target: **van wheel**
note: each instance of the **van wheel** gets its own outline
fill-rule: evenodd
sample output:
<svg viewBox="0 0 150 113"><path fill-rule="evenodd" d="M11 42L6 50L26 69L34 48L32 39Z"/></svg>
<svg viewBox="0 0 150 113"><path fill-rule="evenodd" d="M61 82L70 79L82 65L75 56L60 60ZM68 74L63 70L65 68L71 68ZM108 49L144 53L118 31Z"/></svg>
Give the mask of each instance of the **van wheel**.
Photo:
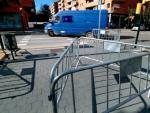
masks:
<svg viewBox="0 0 150 113"><path fill-rule="evenodd" d="M54 32L52 30L48 30L48 35L52 37L53 35L54 37Z"/></svg>
<svg viewBox="0 0 150 113"><path fill-rule="evenodd" d="M87 32L85 36L88 37L92 37L92 32Z"/></svg>

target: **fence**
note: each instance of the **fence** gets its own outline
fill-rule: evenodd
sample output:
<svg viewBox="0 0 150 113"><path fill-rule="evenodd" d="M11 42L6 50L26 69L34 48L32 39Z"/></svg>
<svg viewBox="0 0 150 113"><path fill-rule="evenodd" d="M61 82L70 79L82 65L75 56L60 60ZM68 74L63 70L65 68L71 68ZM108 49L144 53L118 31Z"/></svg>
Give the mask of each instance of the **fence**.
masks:
<svg viewBox="0 0 150 113"><path fill-rule="evenodd" d="M120 38L120 30L105 30L97 29L93 29L92 32L92 37L100 39L109 40L118 40L119 42Z"/></svg>
<svg viewBox="0 0 150 113"><path fill-rule="evenodd" d="M103 40L99 39L82 37L74 41L68 49L64 53L60 58L53 68L51 73L50 80L50 94L49 99L52 100L54 113L94 113L101 112L106 113L111 112L117 109L150 89L149 86L149 53L145 51L144 52L145 48L150 48L145 46L126 43L114 41Z"/></svg>

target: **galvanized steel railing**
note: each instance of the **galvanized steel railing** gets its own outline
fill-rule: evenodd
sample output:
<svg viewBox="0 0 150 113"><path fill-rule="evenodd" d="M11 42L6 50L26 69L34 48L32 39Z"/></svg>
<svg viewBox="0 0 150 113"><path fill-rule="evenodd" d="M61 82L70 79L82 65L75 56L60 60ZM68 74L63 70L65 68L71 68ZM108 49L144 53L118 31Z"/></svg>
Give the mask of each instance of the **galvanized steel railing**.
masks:
<svg viewBox="0 0 150 113"><path fill-rule="evenodd" d="M68 48L63 54L53 68L51 73L50 80L50 94L49 99L52 100L54 113L76 113L85 112L95 113L100 112L107 113L115 110L126 103L129 102L135 98L149 90L149 56L150 56L149 52L145 51L145 48L150 48L149 46L138 45L120 42L104 40L92 38L82 37L83 38L76 39ZM99 77L101 82L96 81L96 77ZM100 86L96 86L96 83L102 84ZM100 93L97 94L97 90L101 90ZM106 98L97 99L104 96ZM125 78L128 81L123 82ZM97 102L101 100L103 102ZM116 104L112 104L113 101ZM101 105L104 103L106 105Z"/></svg>

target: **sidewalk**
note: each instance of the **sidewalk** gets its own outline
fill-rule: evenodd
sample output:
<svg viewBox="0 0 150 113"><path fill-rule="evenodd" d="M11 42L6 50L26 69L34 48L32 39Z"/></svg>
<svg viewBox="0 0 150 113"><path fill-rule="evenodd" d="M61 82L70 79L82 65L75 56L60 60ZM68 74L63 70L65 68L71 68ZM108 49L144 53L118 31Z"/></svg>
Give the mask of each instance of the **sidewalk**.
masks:
<svg viewBox="0 0 150 113"><path fill-rule="evenodd" d="M52 109L51 102L48 101L49 89L49 77L51 69L53 65L56 61L59 56L55 53L50 53L50 52L46 50L40 51L41 54L39 54L39 51L33 51L29 52L20 50L23 56L18 56L14 57L18 60L14 61L11 61L4 66L5 67L0 67L0 113L52 113Z"/></svg>

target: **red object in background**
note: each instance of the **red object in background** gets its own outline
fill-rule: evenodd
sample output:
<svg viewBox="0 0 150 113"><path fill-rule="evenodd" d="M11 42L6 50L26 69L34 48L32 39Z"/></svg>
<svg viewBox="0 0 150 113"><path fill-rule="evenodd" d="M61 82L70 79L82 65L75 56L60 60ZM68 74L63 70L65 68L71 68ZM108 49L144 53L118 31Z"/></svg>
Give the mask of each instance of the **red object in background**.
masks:
<svg viewBox="0 0 150 113"><path fill-rule="evenodd" d="M32 7L33 5L33 0L20 0L20 5L21 3L23 7Z"/></svg>
<svg viewBox="0 0 150 113"><path fill-rule="evenodd" d="M3 14L7 15L8 13L8 16L12 14L18 14L20 18L21 23L20 27L21 26L19 29L11 28L8 27L8 30L27 30L28 26L28 16L26 12L25 12L23 8L18 5L12 5L14 6L4 7L4 8L0 10L0 13ZM7 30L7 28L2 28L2 30ZM2 25L4 26L6 22ZM9 20L8 18L7 20Z"/></svg>
<svg viewBox="0 0 150 113"><path fill-rule="evenodd" d="M27 30L28 28L29 17L33 15L34 13L29 10L34 9L35 9L34 1L32 0L19 0L21 1L15 0L9 0L11 1L7 2L6 3L4 1L2 2L0 1L1 4L3 4L5 3L5 5L6 6L0 7L0 12L1 16L3 16L2 20L0 20L0 30L6 30L4 31L9 30ZM15 29L16 25L18 27ZM12 17L9 15L13 15ZM21 22L16 22L19 21ZM5 14L5 18L4 16ZM16 17L16 21L15 19ZM10 22L7 22L8 21ZM10 23L12 24L9 24Z"/></svg>

